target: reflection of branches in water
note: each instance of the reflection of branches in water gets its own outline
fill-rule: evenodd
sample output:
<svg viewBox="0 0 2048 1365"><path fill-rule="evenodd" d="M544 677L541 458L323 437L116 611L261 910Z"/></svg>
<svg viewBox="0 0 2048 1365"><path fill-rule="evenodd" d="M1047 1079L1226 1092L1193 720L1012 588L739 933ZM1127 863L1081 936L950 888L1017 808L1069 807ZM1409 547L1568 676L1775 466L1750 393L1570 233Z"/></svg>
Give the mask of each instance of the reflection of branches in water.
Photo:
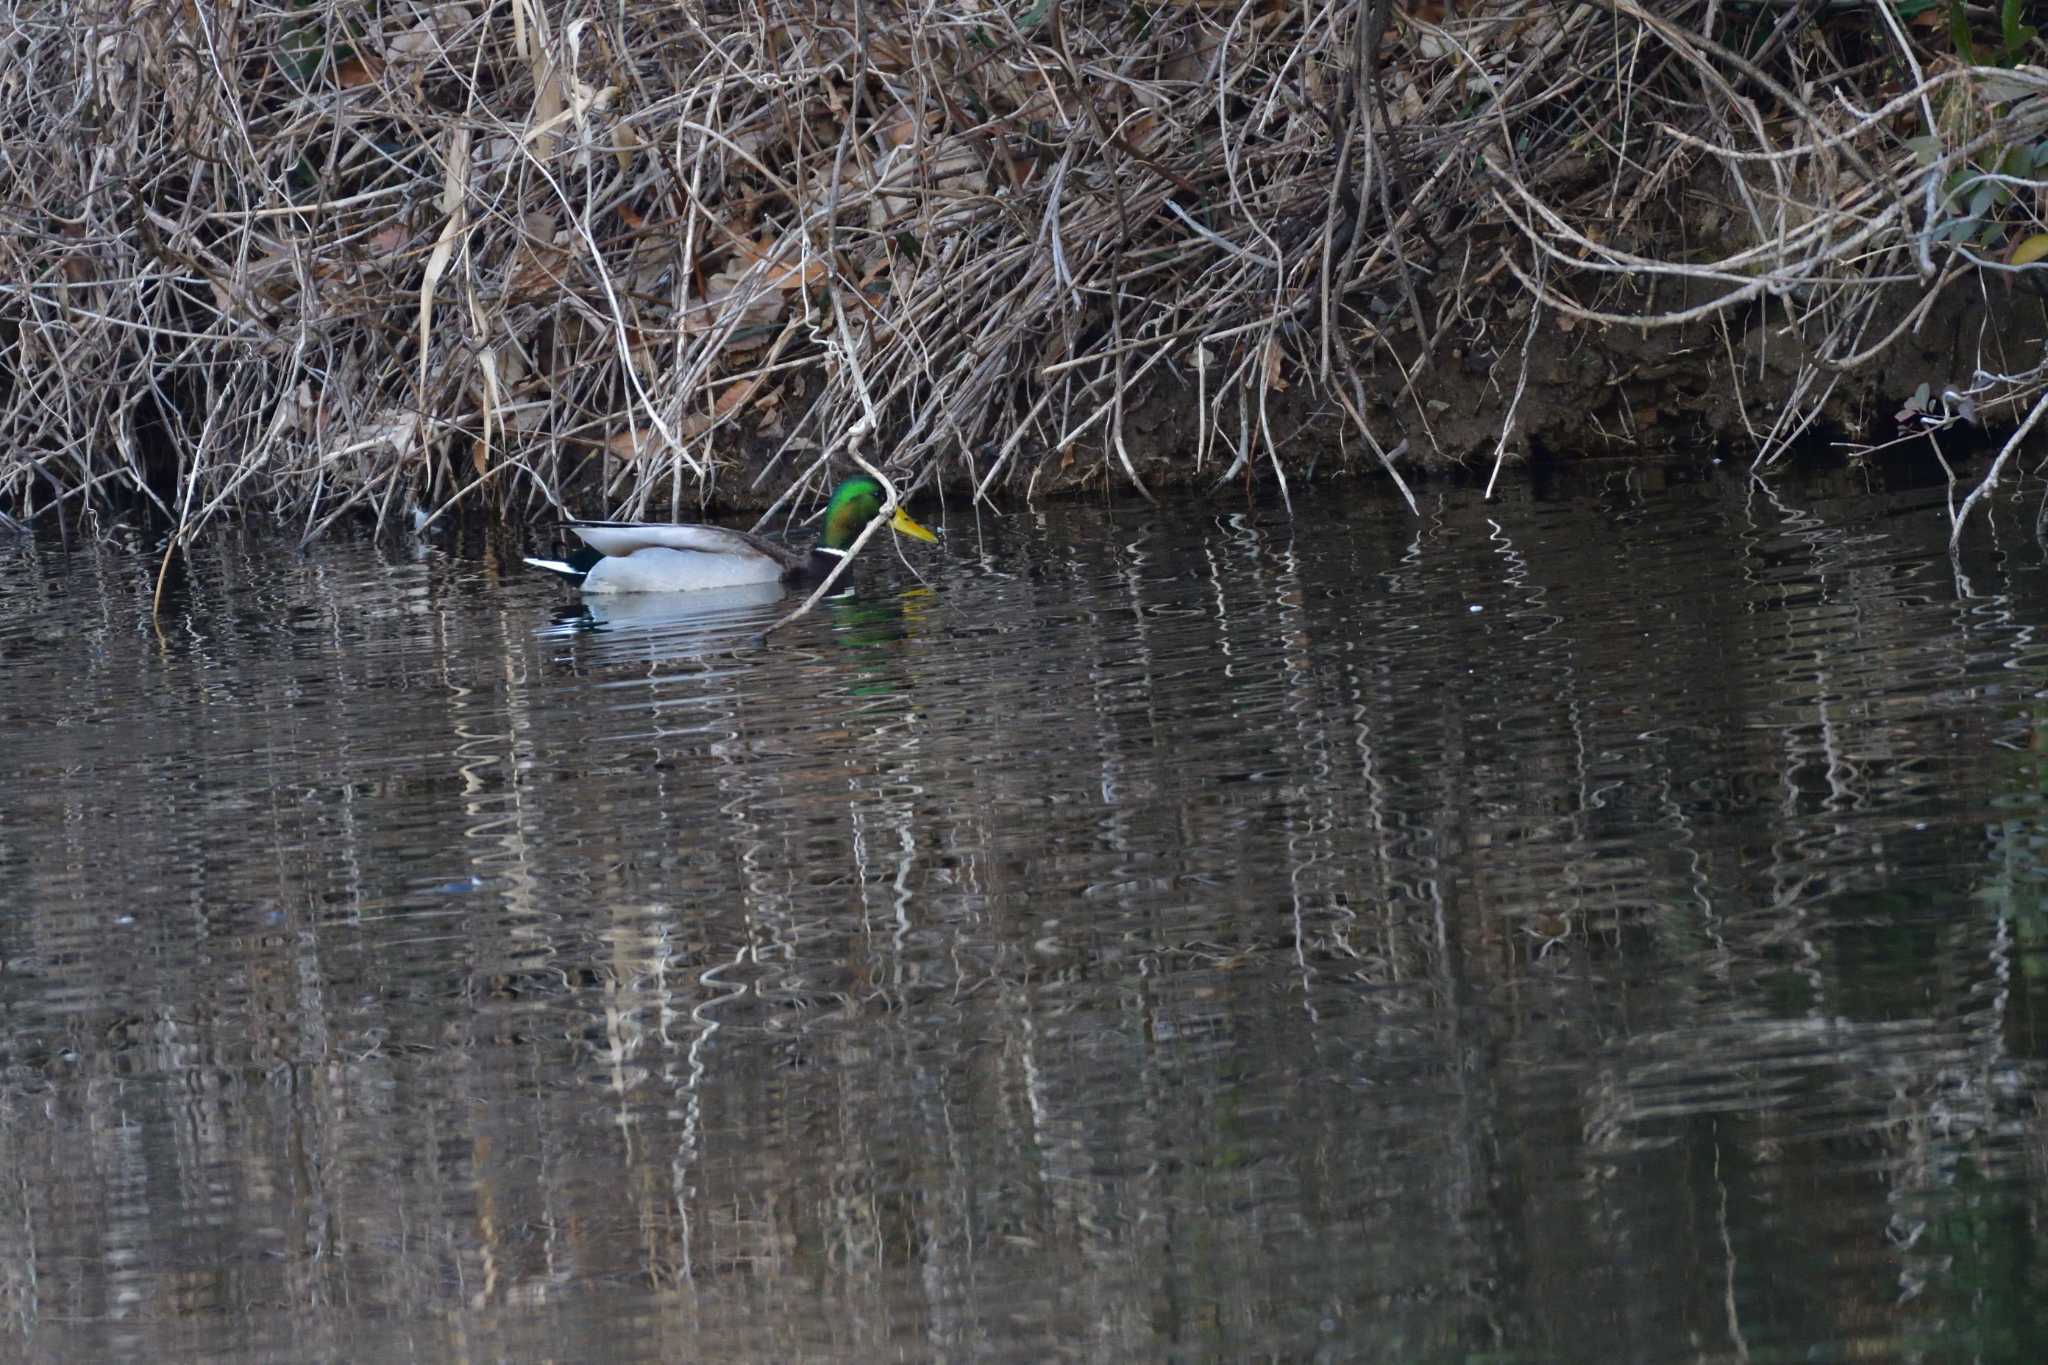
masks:
<svg viewBox="0 0 2048 1365"><path fill-rule="evenodd" d="M1689 1118L1728 1116L1714 1140L1756 1146L1835 1132L1880 1142L1914 1190L1950 1181L1973 1135L1998 1129L2014 945L2009 919L1962 917L1942 947L1956 1018L1867 1026L1827 933L1862 923L1850 903L1909 864L1934 762L1987 722L1971 678L2018 651L2026 618L2003 599L1932 608L1912 546L1828 529L1836 521L1764 487L1679 592L1658 554L1669 533L1628 490L1602 501L1588 533L1550 539L1445 502L1402 554L1363 531L1319 543L1239 521L1187 543L1112 540L1004 580L1015 613L993 619L851 607L787 657L794 696L715 669L617 670L566 701L531 686L556 643L518 640L510 610L468 640L427 592L370 638L393 647L433 620L431 669L373 649L310 651L295 680L323 706L251 707L197 654L159 661L197 699L164 741L200 752L331 755L333 788L233 813L280 847L278 885L321 889L277 926L235 921L203 879L176 889L173 932L135 956L117 933L94 956L143 970L160 1012L34 1028L60 1099L90 1117L94 1143L35 1145L69 1129L17 1090L0 1141L53 1189L214 1189L231 1163L265 1189L307 1180L351 1237L347 1254L292 1258L294 1304L433 1300L452 1281L486 1305L610 1276L690 1289L827 1277L853 1300L914 1280L944 1301L1000 1254L1106 1267L1134 1264L1192 1208L1274 1209L1273 1222L1201 1263L1217 1280L1318 1217L1384 1219L1408 1185L1427 1194L1429 1227L1507 1196L1523 1121L1548 1109L1604 1194L1644 1152L1700 1140ZM159 871L127 845L99 846L110 817L74 789L44 898L72 910L105 891L78 868L139 885ZM373 760L360 737L397 731L392 676L426 681L435 765ZM148 1100L129 1074L192 1076L172 1169L125 1127ZM393 902L378 869L453 850L482 886ZM36 1179L3 1196L0 1228L36 1228L53 1281L95 1262L19 1206L44 1196ZM1077 1292L1105 1323L1144 1297L1107 1272ZM59 934L22 959L54 978L75 954ZM337 583L304 616L339 620L356 593ZM165 949L188 930L206 936L211 965ZM1671 593L1640 614L1616 587ZM928 1320L966 1334L948 1300Z"/></svg>

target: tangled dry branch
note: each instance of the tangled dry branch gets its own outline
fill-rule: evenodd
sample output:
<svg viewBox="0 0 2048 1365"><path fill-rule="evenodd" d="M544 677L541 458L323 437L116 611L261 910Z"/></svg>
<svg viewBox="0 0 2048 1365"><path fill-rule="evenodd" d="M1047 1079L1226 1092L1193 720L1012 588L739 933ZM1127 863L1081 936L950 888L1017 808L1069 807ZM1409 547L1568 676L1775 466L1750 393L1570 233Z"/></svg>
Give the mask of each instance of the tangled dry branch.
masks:
<svg viewBox="0 0 2048 1365"><path fill-rule="evenodd" d="M1762 301L1806 347L1792 401L1754 437L1769 460L1821 414L1840 380L1920 325L1943 290L2029 277L2047 248L2048 78L2018 63L2031 32L1977 53L1942 5L1502 0L1182 0L1145 7L1095 0L715 3L711 0L249 0L236 4L0 0L0 174L11 187L0 237L0 505L20 520L142 497L189 536L217 513L265 510L317 531L354 512L553 504L623 516L687 514L739 476L813 490L853 429L887 435L885 467L906 494L940 476L984 493L1080 452L1144 490L1126 426L1137 397L1163 384L1195 408L1190 474L1287 478L1275 397L1310 395L1393 470L1398 441L1433 441L1421 380L1433 357L1490 330L1522 358L1497 452L1509 450L1532 351L1559 327L1718 325ZM1917 400L1920 426L2028 409L2048 387L2041 346L1988 335L1973 373Z"/></svg>

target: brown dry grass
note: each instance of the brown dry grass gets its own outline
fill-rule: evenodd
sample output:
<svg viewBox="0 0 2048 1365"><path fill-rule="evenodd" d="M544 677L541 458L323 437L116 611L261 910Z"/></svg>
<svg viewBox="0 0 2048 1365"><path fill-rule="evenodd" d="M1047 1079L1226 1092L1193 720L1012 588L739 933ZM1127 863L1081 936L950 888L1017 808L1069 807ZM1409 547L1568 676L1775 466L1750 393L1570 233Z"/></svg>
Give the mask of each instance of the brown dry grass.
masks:
<svg viewBox="0 0 2048 1365"><path fill-rule="evenodd" d="M269 511L316 533L342 515L486 503L520 516L573 497L586 514L685 516L720 493L744 447L769 458L754 480L809 491L857 428L887 437L886 469L909 491L942 475L985 494L1078 450L1142 489L1125 437L1126 403L1159 377L1185 384L1199 410L1190 477L1285 476L1269 402L1283 388L1314 395L1374 452L1431 438L1413 372L1447 343L1493 330L1508 355L1496 382L1520 397L1515 360L1558 325L1694 321L1773 297L1817 352L1787 410L1755 435L1767 459L1809 423L1841 376L1891 340L1870 327L1885 290L1938 291L2025 266L2042 178L2000 158L2048 135L2048 80L1958 61L1946 26L1827 4L1322 3L1318 0L847 4L385 0L142 4L0 0L0 179L11 187L0 228L0 505L22 520L141 496L190 535L217 513ZM1929 422L2038 400L2048 374L2038 355L1959 378ZM1984 171L2006 172L2000 202L1969 213Z"/></svg>

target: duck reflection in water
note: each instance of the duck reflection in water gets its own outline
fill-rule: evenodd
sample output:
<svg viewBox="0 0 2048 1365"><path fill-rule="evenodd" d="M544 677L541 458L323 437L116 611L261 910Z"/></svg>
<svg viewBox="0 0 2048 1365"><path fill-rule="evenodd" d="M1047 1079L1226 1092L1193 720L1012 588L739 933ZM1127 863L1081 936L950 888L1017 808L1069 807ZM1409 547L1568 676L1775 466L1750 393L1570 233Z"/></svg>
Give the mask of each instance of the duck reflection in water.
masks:
<svg viewBox="0 0 2048 1365"><path fill-rule="evenodd" d="M695 658L749 648L795 599L780 584L771 582L678 594L624 594L584 597L576 607L556 612L543 634L577 641L577 657L584 663L623 663ZM821 603L834 643L860 658L863 676L871 671L867 664L893 660L896 645L910 636L912 627L935 595L931 589L921 587L886 596L858 596L850 591ZM873 677L858 688L882 682L881 691L897 685Z"/></svg>

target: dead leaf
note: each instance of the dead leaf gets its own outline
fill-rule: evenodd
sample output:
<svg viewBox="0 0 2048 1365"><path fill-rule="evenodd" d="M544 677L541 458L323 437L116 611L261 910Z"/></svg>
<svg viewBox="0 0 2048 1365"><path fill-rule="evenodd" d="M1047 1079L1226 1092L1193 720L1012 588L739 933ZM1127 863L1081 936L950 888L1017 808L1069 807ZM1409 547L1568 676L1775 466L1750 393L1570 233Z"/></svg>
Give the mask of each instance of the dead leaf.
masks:
<svg viewBox="0 0 2048 1365"><path fill-rule="evenodd" d="M538 82L532 111L524 139L531 147L536 160L544 163L552 158L557 140L553 129L567 118L569 104L559 72L543 67L544 74Z"/></svg>
<svg viewBox="0 0 2048 1365"><path fill-rule="evenodd" d="M741 327L778 321L788 309L788 300L781 292L744 279L744 271L729 267L712 275L706 283L706 296L688 300L677 322L686 335L698 336L726 326ZM742 295L746 300L741 316L735 321L727 316ZM750 339L729 343L736 346L756 344Z"/></svg>
<svg viewBox="0 0 2048 1365"><path fill-rule="evenodd" d="M425 58L433 54L442 44L435 22L431 17L419 21L413 28L393 38L388 49L395 55L409 59Z"/></svg>
<svg viewBox="0 0 2048 1365"><path fill-rule="evenodd" d="M1284 358L1282 348L1277 337L1269 340L1266 350L1265 361L1265 385L1267 389L1282 392L1288 391L1289 386L1283 375L1282 367Z"/></svg>
<svg viewBox="0 0 2048 1365"><path fill-rule="evenodd" d="M824 261L815 255L806 260L796 249L778 244L757 244L745 238L734 243L734 261L727 269L737 276L741 268L758 265L762 268L761 279L772 288L787 292L810 287L822 281L826 273Z"/></svg>
<svg viewBox="0 0 2048 1365"><path fill-rule="evenodd" d="M640 460L651 443L653 433L648 431L638 431L628 428L614 434L603 443L608 453L621 460L632 462Z"/></svg>
<svg viewBox="0 0 2048 1365"><path fill-rule="evenodd" d="M899 75L911 68L908 50L898 41L890 37L874 36L869 39L868 62L875 70L892 75Z"/></svg>
<svg viewBox="0 0 2048 1365"><path fill-rule="evenodd" d="M880 129L880 135L883 145L890 148L906 146L915 141L923 125L928 124L929 118L921 119L913 115L906 106L899 103L884 120Z"/></svg>
<svg viewBox="0 0 2048 1365"><path fill-rule="evenodd" d="M768 377L764 374L729 385L713 404L713 415L719 417L725 417L739 410L765 382Z"/></svg>
<svg viewBox="0 0 2048 1365"><path fill-rule="evenodd" d="M516 301L554 292L559 288L568 266L569 252L556 245L557 231L553 217L543 210L528 211L521 221L522 234L506 287L509 298Z"/></svg>
<svg viewBox="0 0 2048 1365"><path fill-rule="evenodd" d="M621 175L629 175L636 155L648 144L629 120L614 123L611 130L614 144L614 153Z"/></svg>
<svg viewBox="0 0 2048 1365"><path fill-rule="evenodd" d="M337 84L343 90L375 84L383 72L383 63L374 56L358 55L341 62L335 69Z"/></svg>
<svg viewBox="0 0 2048 1365"><path fill-rule="evenodd" d="M432 323L435 291L467 226L465 198L470 167L471 129L457 128L451 131L444 159L444 180L439 204L445 217L440 235L426 263L419 292L418 328L420 359L419 389L426 391L429 360L431 355Z"/></svg>
<svg viewBox="0 0 2048 1365"><path fill-rule="evenodd" d="M1422 117L1425 107L1424 99L1416 84L1411 81L1404 85L1389 114L1389 122L1395 126L1414 123Z"/></svg>

